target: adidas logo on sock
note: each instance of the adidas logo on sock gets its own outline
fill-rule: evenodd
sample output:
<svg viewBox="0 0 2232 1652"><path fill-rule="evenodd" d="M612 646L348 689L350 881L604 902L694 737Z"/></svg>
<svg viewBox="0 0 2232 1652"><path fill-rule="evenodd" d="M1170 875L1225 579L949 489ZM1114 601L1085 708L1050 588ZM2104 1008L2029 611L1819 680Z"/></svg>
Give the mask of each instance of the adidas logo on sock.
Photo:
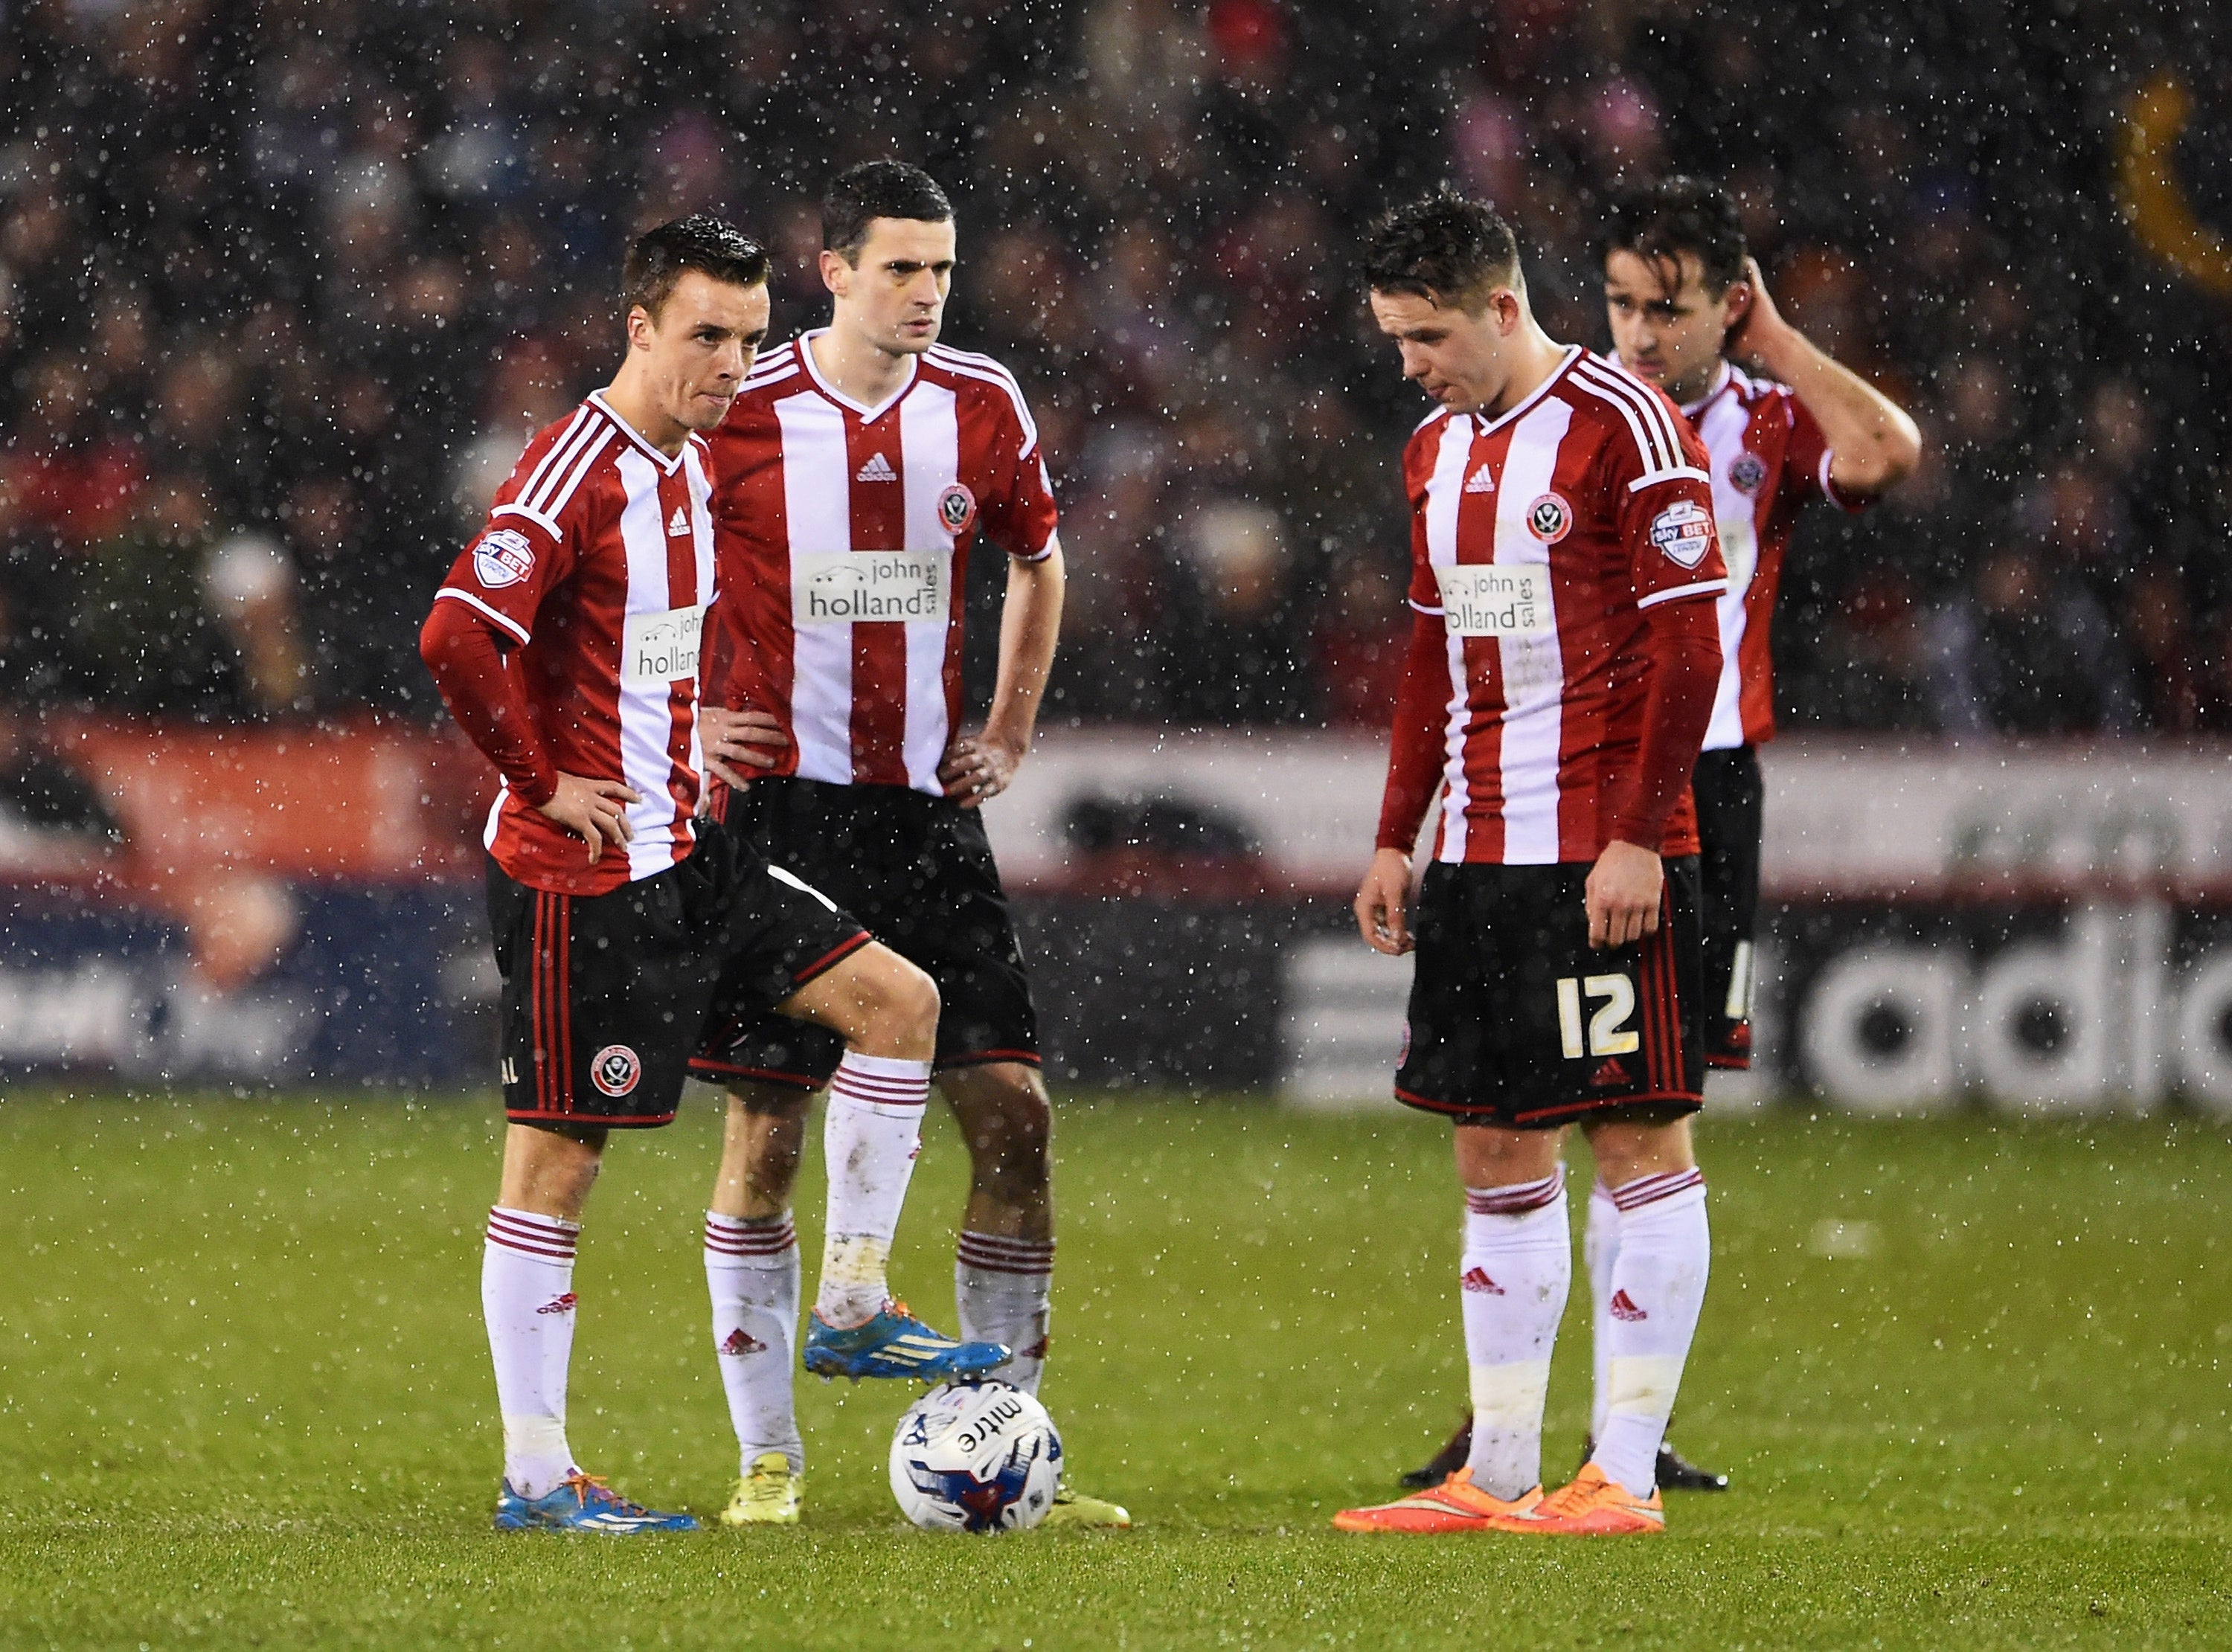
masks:
<svg viewBox="0 0 2232 1652"><path fill-rule="evenodd" d="M1016 1358L1042 1360L1048 1357L1049 1338L1042 1335L1031 1345L1019 1351Z"/></svg>
<svg viewBox="0 0 2232 1652"><path fill-rule="evenodd" d="M1624 1288L1614 1293L1608 1305L1608 1311L1614 1318L1625 1322L1641 1321L1648 1318L1647 1312L1635 1304Z"/></svg>
<svg viewBox="0 0 2232 1652"><path fill-rule="evenodd" d="M574 1292L568 1292L535 1310L537 1316L566 1314L574 1312L577 1306L577 1298Z"/></svg>
<svg viewBox="0 0 2232 1652"><path fill-rule="evenodd" d="M1506 1294L1504 1289L1496 1284L1483 1267L1475 1267L1462 1274L1461 1284L1463 1291L1474 1293L1501 1295Z"/></svg>
<svg viewBox="0 0 2232 1652"><path fill-rule="evenodd" d="M878 451L857 470L855 480L862 483L889 482L898 480L898 474L881 452Z"/></svg>
<svg viewBox="0 0 2232 1652"><path fill-rule="evenodd" d="M1489 465L1484 463L1477 468L1465 483L1463 492L1467 494L1487 494L1496 491L1496 484Z"/></svg>
<svg viewBox="0 0 2232 1652"><path fill-rule="evenodd" d="M684 507L678 504L667 525L667 533L670 537L687 537L691 532L691 526L687 512Z"/></svg>
<svg viewBox="0 0 2232 1652"><path fill-rule="evenodd" d="M731 1331L721 1346L720 1352L724 1355L740 1357L765 1351L767 1344L750 1335L741 1326Z"/></svg>

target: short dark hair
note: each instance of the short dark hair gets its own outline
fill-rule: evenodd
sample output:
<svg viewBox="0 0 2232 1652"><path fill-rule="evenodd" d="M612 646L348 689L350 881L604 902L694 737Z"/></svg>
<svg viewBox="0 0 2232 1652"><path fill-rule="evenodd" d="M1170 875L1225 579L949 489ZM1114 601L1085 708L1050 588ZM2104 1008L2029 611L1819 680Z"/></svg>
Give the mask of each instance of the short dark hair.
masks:
<svg viewBox="0 0 2232 1652"><path fill-rule="evenodd" d="M1717 298L1744 274L1748 251L1741 218L1731 194L1721 185L1691 176L1673 175L1622 191L1612 201L1599 254L1606 260L1615 249L1632 252L1655 264L1679 264L1679 255L1687 252L1698 259L1703 283L1709 295Z"/></svg>
<svg viewBox="0 0 2232 1652"><path fill-rule="evenodd" d="M821 202L823 247L856 262L874 219L889 218L942 224L955 217L951 202L940 185L923 169L896 159L860 163L833 180Z"/></svg>
<svg viewBox="0 0 2232 1652"><path fill-rule="evenodd" d="M758 286L769 278L769 262L766 249L743 231L711 214L700 212L658 225L638 237L629 249L623 271L623 296L627 308L641 307L655 320L685 271L697 269L719 282L743 287Z"/></svg>
<svg viewBox="0 0 2232 1652"><path fill-rule="evenodd" d="M1369 230L1363 258L1363 271L1368 289L1386 294L1411 294L1470 310L1477 308L1489 289L1498 285L1521 286L1516 240L1510 227L1489 204L1467 197L1445 183L1437 191L1387 211Z"/></svg>

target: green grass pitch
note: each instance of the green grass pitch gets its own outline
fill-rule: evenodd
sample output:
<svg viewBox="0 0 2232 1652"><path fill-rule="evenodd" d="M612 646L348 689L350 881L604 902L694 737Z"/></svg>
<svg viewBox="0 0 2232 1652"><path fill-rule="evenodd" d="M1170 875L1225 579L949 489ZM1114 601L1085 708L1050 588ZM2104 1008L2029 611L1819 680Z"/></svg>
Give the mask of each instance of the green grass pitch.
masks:
<svg viewBox="0 0 2232 1652"><path fill-rule="evenodd" d="M2232 1356L2232 1144L2197 1120L2023 1125L1770 1117L1703 1127L1716 1252L1704 1326L1684 1390L1677 1437L1736 1480L1729 1494L1672 1498L1664 1540L1343 1538L1324 1524L1436 1445L1463 1402L1453 1247L1459 1210L1443 1126L1411 1116L1311 1117L1243 1103L1069 1105L1058 1128L1062 1245L1048 1399L1080 1484L1133 1508L1134 1533L933 1538L899 1523L884 1481L888 1429L912 1388L801 1385L810 1463L808 1524L795 1532L626 1541L491 1533L497 1441L476 1292L482 1215L493 1190L497 1128L487 1105L75 1101L18 1094L0 1110L0 1646L1053 1648L2232 1645L2232 1462L2226 1367ZM717 1145L714 1108L696 1098L675 1129L617 1141L585 1234L571 1435L588 1466L646 1500L717 1512L736 1467L705 1325L696 1230ZM934 1125L901 1236L897 1285L946 1323L962 1155L944 1119ZM1586 1418L1586 1335L1578 1288L1552 1391L1548 1467L1568 1468ZM821 1181L809 1163L801 1213L811 1270Z"/></svg>

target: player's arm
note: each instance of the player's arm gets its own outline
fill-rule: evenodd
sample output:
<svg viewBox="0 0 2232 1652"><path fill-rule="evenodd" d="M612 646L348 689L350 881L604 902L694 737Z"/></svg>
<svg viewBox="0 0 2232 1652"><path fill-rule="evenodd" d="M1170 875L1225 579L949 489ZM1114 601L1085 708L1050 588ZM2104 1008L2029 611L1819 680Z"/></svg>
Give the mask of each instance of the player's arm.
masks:
<svg viewBox="0 0 2232 1652"><path fill-rule="evenodd" d="M997 674L991 706L982 731L954 741L939 771L948 795L958 798L964 807L975 807L1005 789L1029 747L1056 651L1066 586L1066 571L1058 540L1049 540L1045 554L1033 560L1010 558L1001 625Z"/></svg>
<svg viewBox="0 0 2232 1652"><path fill-rule="evenodd" d="M1830 453L1829 478L1839 493L1849 498L1867 498L1883 491L1912 472L1920 457L1920 435L1911 418L1892 400L1809 341L1781 315L1772 301L1756 260L1746 261L1749 301L1730 332L1726 347L1730 354L1757 364L1768 374L1787 385L1821 430Z"/></svg>
<svg viewBox="0 0 2232 1652"><path fill-rule="evenodd" d="M951 742L938 770L946 795L975 807L1005 790L1029 747L1057 647L1066 582L1064 559L1056 532L1057 509L1038 438L1018 396L997 441L1009 457L997 469L982 506L984 526L995 542L1010 553L992 703L982 729Z"/></svg>
<svg viewBox="0 0 2232 1652"><path fill-rule="evenodd" d="M1420 827L1441 775L1439 738L1442 708L1450 690L1444 620L1440 614L1420 608L1414 612L1411 638L1391 736L1390 761L1374 855L1353 903L1360 936L1373 950L1397 956L1411 950L1414 943L1406 923L1412 855Z"/></svg>
<svg viewBox="0 0 2232 1652"><path fill-rule="evenodd" d="M1688 787L1708 729L1722 664L1716 599L1728 586L1709 486L1696 476L1709 465L1703 444L1657 392L1642 414L1650 442L1632 450L1621 444L1602 480L1605 496L1618 502L1618 531L1628 547L1631 583L1640 625L1645 709L1633 769L1611 777L1605 845L1584 884L1591 945L1619 947L1658 931L1664 879L1659 857L1669 821ZM1672 476L1661 470L1669 443L1685 463Z"/></svg>
<svg viewBox="0 0 2232 1652"><path fill-rule="evenodd" d="M1648 688L1644 723L1634 774L1615 794L1608 839L1584 886L1592 946L1619 946L1658 931L1664 875L1658 852L1670 819L1690 779L1709 725L1723 659L1715 593L1701 593L1656 604L1643 610Z"/></svg>
<svg viewBox="0 0 2232 1652"><path fill-rule="evenodd" d="M562 546L537 547L520 529L490 529L458 558L421 628L420 655L452 716L479 750L497 768L512 791L587 845L589 862L597 862L607 841L618 847L633 836L623 811L639 796L623 783L568 774L558 769L533 722L518 675L508 667L507 655L530 638L542 593L567 565ZM488 558L495 575L484 578L476 553L500 537L508 540L515 561Z"/></svg>

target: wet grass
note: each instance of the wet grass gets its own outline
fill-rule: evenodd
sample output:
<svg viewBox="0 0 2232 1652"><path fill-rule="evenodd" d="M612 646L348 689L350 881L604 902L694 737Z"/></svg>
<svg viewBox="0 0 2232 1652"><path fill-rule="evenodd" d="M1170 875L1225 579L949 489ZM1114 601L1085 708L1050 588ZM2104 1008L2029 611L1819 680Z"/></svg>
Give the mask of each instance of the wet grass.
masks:
<svg viewBox="0 0 2232 1652"><path fill-rule="evenodd" d="M862 1647L1472 1647L1495 1641L1670 1646L2222 1645L2232 1641L2227 1362L2232 1359L2232 1145L2196 1121L2033 1125L1767 1118L1707 1127L1716 1274L1677 1428L1684 1448L1736 1475L1729 1494L1674 1500L1665 1540L1589 1545L1341 1539L1323 1521L1431 1450L1463 1403L1453 1286L1457 1206L1442 1127L1411 1117L1307 1118L1252 1104L1071 1105L1060 1130L1062 1258L1048 1389L1080 1484L1132 1507L1135 1533L938 1539L898 1523L882 1458L900 1392L805 1385L809 1522L795 1532L628 1542L501 1538L485 1529L497 1446L475 1280L497 1130L487 1107L17 1096L0 1109L0 1453L14 1494L0 1523L0 1646L552 1645ZM572 1436L588 1465L649 1501L717 1510L735 1468L706 1332L695 1233L717 1141L711 1107L696 1102L676 1129L618 1144L584 1241ZM961 1154L941 1120L918 1178L896 1283L946 1318ZM1567 1467L1585 1421L1586 1357L1578 1294L1552 1397L1550 1468ZM818 1190L800 1212L811 1257Z"/></svg>

